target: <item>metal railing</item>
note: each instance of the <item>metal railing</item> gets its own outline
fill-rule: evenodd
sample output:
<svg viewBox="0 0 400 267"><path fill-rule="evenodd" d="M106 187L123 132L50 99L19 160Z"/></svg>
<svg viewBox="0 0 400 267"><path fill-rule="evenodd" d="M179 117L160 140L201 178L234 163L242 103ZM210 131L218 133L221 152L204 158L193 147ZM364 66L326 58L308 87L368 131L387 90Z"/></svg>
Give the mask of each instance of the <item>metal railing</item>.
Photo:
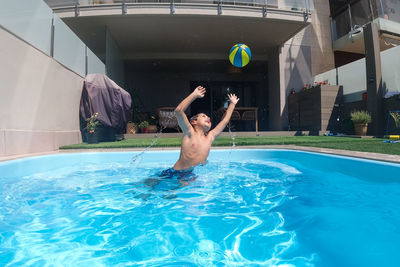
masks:
<svg viewBox="0 0 400 267"><path fill-rule="evenodd" d="M366 71L365 58L363 58L358 60L320 74L314 77L311 83L325 81L332 85L339 85L343 87L344 102L349 102L360 101L362 98L362 94L367 91L367 84ZM390 92L395 92L400 93L400 46L380 52L381 60L382 82L383 94Z"/></svg>
<svg viewBox="0 0 400 267"><path fill-rule="evenodd" d="M309 14L309 12L313 10L313 0L44 0L48 5L56 11L70 9L74 8L77 16L81 8L99 7L116 8L121 8L122 14L126 14L128 8L143 5L155 4L170 5L172 10L174 6L195 5L212 5L216 7L220 15L224 7L251 8L249 7L262 8L264 13L269 9L275 9L284 11L301 12Z"/></svg>
<svg viewBox="0 0 400 267"><path fill-rule="evenodd" d="M354 1L346 5L340 13L336 14L332 19L332 31L333 41L334 41L350 33L355 31L364 25L377 18L381 18L400 23L400 5L397 1L397 4L390 0L360 0L358 1Z"/></svg>

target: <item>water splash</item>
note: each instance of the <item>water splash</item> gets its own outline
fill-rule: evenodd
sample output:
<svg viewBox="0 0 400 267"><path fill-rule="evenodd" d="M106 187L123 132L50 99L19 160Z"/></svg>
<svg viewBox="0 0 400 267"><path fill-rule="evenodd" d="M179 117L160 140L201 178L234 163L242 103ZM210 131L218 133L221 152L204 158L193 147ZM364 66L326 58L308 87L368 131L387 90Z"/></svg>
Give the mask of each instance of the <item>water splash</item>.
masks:
<svg viewBox="0 0 400 267"><path fill-rule="evenodd" d="M145 152L146 152L157 143L163 130L167 127L164 126L161 126L160 130L155 134L153 139L149 146L147 146L144 150L137 154L132 157L131 164L135 164L136 163L135 167L136 166L142 161L142 157Z"/></svg>
<svg viewBox="0 0 400 267"><path fill-rule="evenodd" d="M61 171L35 174L15 181L11 179L11 186L0 182L0 187L8 189L0 195L0 207L5 224L14 226L0 242L5 248L2 259L6 265L28 265L33 262L42 265L53 263L57 265L83 265L87 263L110 266L118 260L122 262L128 258L131 264L137 266L259 266L309 266L314 262L308 260L312 252L302 250L296 238L297 228L288 231L284 224L293 222L286 217L286 207L292 207L287 190L292 186L284 181L294 176L293 172L274 166L273 161L255 160L247 165L235 163L230 179L221 179L226 171L220 169L220 161L210 161L207 167L199 166L199 177L192 185L179 188L174 199L165 199L165 195L172 196L170 189L177 181L165 180L149 193L150 188L141 182L144 178L150 177L167 162L146 162L146 156L135 171L135 175L131 175L130 168L122 158L120 162L96 162L83 169L75 164ZM11 248L6 245L14 241L19 244ZM3 202L8 195L13 197ZM275 179L281 182L270 183ZM227 151L226 156L220 158L226 161Z"/></svg>
<svg viewBox="0 0 400 267"><path fill-rule="evenodd" d="M232 140L232 144L231 148L229 152L228 161L228 168L230 165L231 159L231 155L236 146L235 140L236 136L236 133L235 133L231 131L231 126L229 122L228 126L228 130Z"/></svg>
<svg viewBox="0 0 400 267"><path fill-rule="evenodd" d="M150 145L148 146L142 151L136 155L133 156L131 162L131 164L135 164L135 168L142 160L142 157L144 154L146 152L155 145L158 141L164 129L166 129L166 126L160 125L160 127L159 131L155 134L153 139ZM167 117L165 118L164 119L164 124L166 125L170 125L174 123L175 123L175 118Z"/></svg>
<svg viewBox="0 0 400 267"><path fill-rule="evenodd" d="M235 143L236 133L233 133L231 130L230 124L228 127L229 133L231 137L232 141L232 149L234 149L236 145Z"/></svg>
<svg viewBox="0 0 400 267"><path fill-rule="evenodd" d="M228 153L227 157L221 159L219 166L219 169L223 175L224 178L226 178L230 177L232 173L231 168L232 167L231 164L232 153L234 150L236 146L236 140L235 142L236 134L237 133L232 132L232 128L230 124L230 123L226 126L228 127L228 131L232 141L232 145Z"/></svg>

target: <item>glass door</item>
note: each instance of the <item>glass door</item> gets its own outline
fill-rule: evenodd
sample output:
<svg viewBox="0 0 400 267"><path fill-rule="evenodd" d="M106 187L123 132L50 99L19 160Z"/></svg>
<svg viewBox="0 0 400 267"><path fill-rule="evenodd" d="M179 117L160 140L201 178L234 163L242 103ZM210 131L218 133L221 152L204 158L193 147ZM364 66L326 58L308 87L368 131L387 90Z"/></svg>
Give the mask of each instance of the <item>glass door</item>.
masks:
<svg viewBox="0 0 400 267"><path fill-rule="evenodd" d="M250 82L246 82L216 81L212 82L192 81L191 84L191 93L199 84L206 88L207 92L204 98L198 99L192 103L191 108L191 116L201 112L206 114L210 117L212 121L212 125L215 126L219 122L221 116L217 114L222 109L227 107L229 103L227 95L229 93L233 93L237 95L240 100L237 105L237 107L248 106L256 106L256 83ZM236 128L243 128L238 120L235 124Z"/></svg>

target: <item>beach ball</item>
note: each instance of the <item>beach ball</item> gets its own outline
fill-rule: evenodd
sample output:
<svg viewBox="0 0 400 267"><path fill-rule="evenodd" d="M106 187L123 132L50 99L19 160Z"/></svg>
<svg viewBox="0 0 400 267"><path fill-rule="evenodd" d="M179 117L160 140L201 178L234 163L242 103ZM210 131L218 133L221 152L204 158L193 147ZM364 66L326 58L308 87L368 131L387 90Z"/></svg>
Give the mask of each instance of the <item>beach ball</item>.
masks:
<svg viewBox="0 0 400 267"><path fill-rule="evenodd" d="M236 44L230 49L229 56L230 63L237 67L243 67L247 65L250 61L251 57L251 53L250 49L247 45L243 44Z"/></svg>

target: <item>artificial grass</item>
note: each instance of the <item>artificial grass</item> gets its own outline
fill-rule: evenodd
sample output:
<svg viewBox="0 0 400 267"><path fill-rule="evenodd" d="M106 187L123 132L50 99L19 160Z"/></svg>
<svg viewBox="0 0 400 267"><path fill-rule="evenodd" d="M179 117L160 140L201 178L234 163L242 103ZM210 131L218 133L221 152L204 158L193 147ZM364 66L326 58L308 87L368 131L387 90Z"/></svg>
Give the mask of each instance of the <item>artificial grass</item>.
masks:
<svg viewBox="0 0 400 267"><path fill-rule="evenodd" d="M324 148L339 149L355 151L371 152L396 155L400 155L400 143L383 143L384 139L376 138L355 138L347 137L325 136L261 136L259 137L234 137L235 146L265 145L294 145ZM161 138L147 138L127 139L116 142L103 142L96 144L89 144L85 143L63 146L59 149L82 149L105 148L135 148L142 147L144 148L152 145L152 147L179 147L181 142L181 138ZM219 137L214 141L213 146L232 146L232 137Z"/></svg>

